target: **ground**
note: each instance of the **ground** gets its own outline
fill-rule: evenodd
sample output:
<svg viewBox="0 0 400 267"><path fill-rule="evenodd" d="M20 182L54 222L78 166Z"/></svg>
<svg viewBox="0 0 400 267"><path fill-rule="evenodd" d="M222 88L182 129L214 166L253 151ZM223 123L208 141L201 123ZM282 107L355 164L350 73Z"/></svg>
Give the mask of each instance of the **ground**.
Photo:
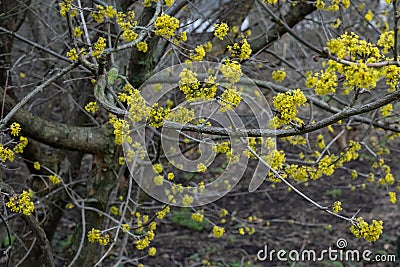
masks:
<svg viewBox="0 0 400 267"><path fill-rule="evenodd" d="M349 230L349 224L344 221L329 215L317 209L294 193L281 186L273 190L267 185L253 193L248 193L245 183L240 184L236 190L217 202L218 206L226 208L231 212L237 211L236 217L245 219L251 216L257 216L256 222L250 223L250 227L255 226L256 232L252 235L239 235L237 229L241 222L228 220L226 224L227 232L222 238L218 239L210 234L211 225L202 231L195 231L179 225L168 220L158 229L159 233L153 245L158 248L157 257L150 258L145 262L151 266L203 266L197 262L205 259L209 261L211 266L366 266L396 266L396 263L370 264L358 262L348 263L344 261L326 259L322 262L280 262L276 258L272 261L257 261L257 252L267 246L268 251L283 249L287 251L292 250L314 249L318 252L328 248L337 249L336 242L341 238L346 240L348 249L362 251L368 249L376 253L399 254L399 239L400 219L399 206L388 205L388 199L382 188L370 187L363 189L350 190L348 183L358 184L356 180L351 181L348 175L338 173L331 176L301 187L312 199L328 206L333 200L338 199L342 201L345 215L351 215L360 208L360 215L369 221L378 218L384 220L384 232L377 242L371 243L356 238ZM212 218L213 222L218 223L219 219Z"/></svg>

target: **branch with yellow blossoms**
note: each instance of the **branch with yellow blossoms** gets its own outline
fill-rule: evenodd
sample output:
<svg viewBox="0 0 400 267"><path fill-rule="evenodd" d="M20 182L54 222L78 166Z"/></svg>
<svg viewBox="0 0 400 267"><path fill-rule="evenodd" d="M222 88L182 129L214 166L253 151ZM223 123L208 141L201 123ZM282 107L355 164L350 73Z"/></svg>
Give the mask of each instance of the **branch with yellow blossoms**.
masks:
<svg viewBox="0 0 400 267"><path fill-rule="evenodd" d="M339 214L337 213L342 210L341 203L340 201L336 201L332 206L324 206L315 201L308 196L302 192L286 179L280 175L278 171L271 167L269 163L254 150L251 146L247 145L246 141L242 139L248 150L253 155L272 172L274 177L278 179L285 184L292 190L301 197L319 209L333 216L337 217L350 223L351 225L350 229L353 234L358 238L363 238L370 242L374 242L379 238L383 231L383 222L374 220L370 226L362 217L356 217L360 211L360 210L357 211L350 217ZM270 177L270 180L274 181L274 179Z"/></svg>
<svg viewBox="0 0 400 267"><path fill-rule="evenodd" d="M265 129L230 129L219 127L200 125L194 125L186 124L184 125L174 122L165 121L163 126L172 129L181 130L225 136L260 137L287 137L312 132L326 127L334 123L352 116L365 113L379 108L400 99L400 91L396 91L388 94L378 100L365 104L345 109L327 118L318 121L312 124L300 126L293 129L284 130L282 129L271 130ZM396 132L400 132L398 127L389 128ZM388 128L382 125L383 129Z"/></svg>

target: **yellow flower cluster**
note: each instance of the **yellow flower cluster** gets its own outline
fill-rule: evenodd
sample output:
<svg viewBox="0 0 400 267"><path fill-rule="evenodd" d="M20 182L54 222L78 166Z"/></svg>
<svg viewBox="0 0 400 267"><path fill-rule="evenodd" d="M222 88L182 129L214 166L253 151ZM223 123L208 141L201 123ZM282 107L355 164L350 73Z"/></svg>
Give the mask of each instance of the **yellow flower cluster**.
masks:
<svg viewBox="0 0 400 267"><path fill-rule="evenodd" d="M127 84L123 87L123 90L127 93L121 93L118 95L118 99L123 102L128 104L129 108L129 112L128 117L131 122L138 122L145 118L150 114L151 108L146 105L146 101L145 100L141 95L139 90L135 89L133 89L131 85Z"/></svg>
<svg viewBox="0 0 400 267"><path fill-rule="evenodd" d="M205 164L201 163L200 162L197 166L197 171L201 173L205 172L207 170L207 166Z"/></svg>
<svg viewBox="0 0 400 267"><path fill-rule="evenodd" d="M109 123L114 127L115 142L117 145L121 145L125 140L128 144L132 143L132 139L129 135L130 133L129 124L126 120L122 119L118 119L115 115L111 114L110 115Z"/></svg>
<svg viewBox="0 0 400 267"><path fill-rule="evenodd" d="M386 79L386 84L391 87L387 90L390 92L392 92L396 90L396 87L398 83L398 81L400 77L400 67L394 65L390 65L383 68L384 74L383 74Z"/></svg>
<svg viewBox="0 0 400 267"><path fill-rule="evenodd" d="M234 83L239 81L242 75L242 72L240 63L236 61L231 60L227 59L229 60L224 60L222 65L220 66L220 70L225 78L229 81L229 82Z"/></svg>
<svg viewBox="0 0 400 267"><path fill-rule="evenodd" d="M97 111L98 111L99 107L95 101L91 101L93 102L89 102L85 107L85 109L87 112L94 113Z"/></svg>
<svg viewBox="0 0 400 267"><path fill-rule="evenodd" d="M213 235L218 238L222 237L223 233L224 235L225 229L222 227L220 227L215 225L213 228Z"/></svg>
<svg viewBox="0 0 400 267"><path fill-rule="evenodd" d="M343 1L335 0L331 1L331 4L328 6L326 6L326 3L322 0L317 0L315 4L317 8L318 9L322 9L326 11L338 11L340 2L342 2L342 7L346 9L350 7L350 0L341 0Z"/></svg>
<svg viewBox="0 0 400 267"><path fill-rule="evenodd" d="M146 42L142 41L143 42L139 42L136 46L138 50L139 51L144 52L144 53L148 51L148 44Z"/></svg>
<svg viewBox="0 0 400 267"><path fill-rule="evenodd" d="M393 205L394 204L397 202L396 193L397 192L389 192L389 195L390 201Z"/></svg>
<svg viewBox="0 0 400 267"><path fill-rule="evenodd" d="M328 50L331 54L336 54L338 58L343 59L349 57L352 61L356 61L358 59L363 59L367 58L369 62L376 62L380 57L379 49L372 44L364 40L360 40L358 35L351 33L346 32L337 38L329 40L327 44Z"/></svg>
<svg viewBox="0 0 400 267"><path fill-rule="evenodd" d="M295 145L303 145L307 144L307 139L302 136L298 135L293 136L285 137L281 138L282 141L288 141L290 144Z"/></svg>
<svg viewBox="0 0 400 267"><path fill-rule="evenodd" d="M0 144L0 157L3 163L4 162L8 159L12 162L13 161L15 156L12 150L8 148L3 146L3 144ZM16 149L19 144L22 144L20 143L14 147L14 151L17 153L22 153L23 149L23 147L22 146L21 150L17 150L22 152L17 152ZM19 138L23 138L22 136ZM24 148L26 146L25 144Z"/></svg>
<svg viewBox="0 0 400 267"><path fill-rule="evenodd" d="M148 251L148 255L151 256L155 256L156 252L157 251L155 247L150 247Z"/></svg>
<svg viewBox="0 0 400 267"><path fill-rule="evenodd" d="M220 153L225 154L229 152L230 150L231 152L230 143L229 141L224 141L226 142L222 142L217 144L213 146L213 150L217 153Z"/></svg>
<svg viewBox="0 0 400 267"><path fill-rule="evenodd" d="M92 230L88 232L87 237L88 235L88 241L92 243L98 242L101 245L106 245L110 242L110 238L108 234L104 235L101 234L100 230L93 228L92 229Z"/></svg>
<svg viewBox="0 0 400 267"><path fill-rule="evenodd" d="M148 116L148 123L150 126L158 128L162 126L166 117L170 112L170 108L158 107L158 103L155 103Z"/></svg>
<svg viewBox="0 0 400 267"><path fill-rule="evenodd" d="M14 136L18 136L21 130L21 127L19 123L15 122L13 122L10 127L10 134Z"/></svg>
<svg viewBox="0 0 400 267"><path fill-rule="evenodd" d="M224 38L227 34L229 30L229 26L225 23L219 23L221 24L216 24L214 27L214 36L215 36L221 40L225 39Z"/></svg>
<svg viewBox="0 0 400 267"><path fill-rule="evenodd" d="M159 175L155 176L153 180L155 185L158 186L162 186L164 179L162 175Z"/></svg>
<svg viewBox="0 0 400 267"><path fill-rule="evenodd" d="M224 112L228 110L230 110L238 106L240 103L242 99L242 98L239 92L234 88L228 88L226 89L225 89L221 96L221 100L220 103L221 107L220 107L219 111Z"/></svg>
<svg viewBox="0 0 400 267"><path fill-rule="evenodd" d="M61 179L56 175L50 175L49 178L50 182L54 184L54 185L58 185L57 184L61 183Z"/></svg>
<svg viewBox="0 0 400 267"><path fill-rule="evenodd" d="M166 120L175 122L183 124L185 124L193 120L194 118L194 111L193 109L189 109L182 107L178 107L178 108L173 110L166 116Z"/></svg>
<svg viewBox="0 0 400 267"><path fill-rule="evenodd" d="M33 165L35 170L40 170L41 168L41 166L39 162L37 160L36 163L35 161Z"/></svg>
<svg viewBox="0 0 400 267"><path fill-rule="evenodd" d="M379 109L383 117L385 117L390 116L393 110L393 107L391 103L389 104L388 104L384 106L383 106Z"/></svg>
<svg viewBox="0 0 400 267"><path fill-rule="evenodd" d="M313 76L311 72L308 72L307 75L306 86L310 88L314 88L315 86L315 93L320 95L324 95L330 93L334 93L338 84L337 81L337 76L336 76L334 68L329 68L329 67L325 70L326 71L322 70L318 73L315 73Z"/></svg>
<svg viewBox="0 0 400 267"><path fill-rule="evenodd" d="M166 207L156 213L158 219L163 219L170 211L170 207L168 206L166 206Z"/></svg>
<svg viewBox="0 0 400 267"><path fill-rule="evenodd" d="M105 7L101 5L97 5L96 7L96 11L92 12L91 13L91 14L93 18L97 23L101 23L103 22L105 17L111 18L112 20L117 13L116 9L112 6L107 6Z"/></svg>
<svg viewBox="0 0 400 267"><path fill-rule="evenodd" d="M76 37L80 37L83 33L80 27L81 26L78 26L74 28L73 31L73 35Z"/></svg>
<svg viewBox="0 0 400 267"><path fill-rule="evenodd" d="M165 38L171 38L175 35L175 31L178 29L180 21L174 17L170 16L166 14L163 14L158 17L157 18L154 25L155 29L155 34L161 36Z"/></svg>
<svg viewBox="0 0 400 267"><path fill-rule="evenodd" d="M197 213L192 213L191 215L191 219L198 222L202 222L204 217L204 214L200 212L195 212Z"/></svg>
<svg viewBox="0 0 400 267"><path fill-rule="evenodd" d="M15 196L11 197L9 201L5 204L11 211L20 213L25 215L28 216L34 211L34 205L31 199L33 196L33 192L32 190L26 191L24 190L19 196Z"/></svg>
<svg viewBox="0 0 400 267"><path fill-rule="evenodd" d="M118 25L119 25L123 32L122 35L123 39L127 42L131 42L137 39L138 35L138 34L134 32L134 27L138 24L136 23L138 22L134 21L135 15L135 14L133 10L129 10L126 14L122 12L118 12L116 16L117 18L116 20Z"/></svg>
<svg viewBox="0 0 400 267"><path fill-rule="evenodd" d="M73 0L64 0L63 2L59 3L60 9L60 14L62 17L66 17L69 12L70 17L72 17L76 16L77 12L77 10L76 9L72 10L72 4L71 4Z"/></svg>
<svg viewBox="0 0 400 267"><path fill-rule="evenodd" d="M76 61L78 58L78 54L76 50L76 48L72 48L69 52L66 53L68 54L66 54L69 59L73 61Z"/></svg>
<svg viewBox="0 0 400 267"><path fill-rule="evenodd" d="M184 68L180 74L179 89L184 93L187 100L191 101L199 99L213 99L216 93L217 87L215 83L215 77L211 76L206 79L202 85L197 78L197 74L191 70Z"/></svg>
<svg viewBox="0 0 400 267"><path fill-rule="evenodd" d="M365 19L369 22L373 19L374 15L372 11L370 10L369 9L365 15Z"/></svg>
<svg viewBox="0 0 400 267"><path fill-rule="evenodd" d="M362 217L360 217L355 219L354 225L352 225L350 229L353 234L358 238L363 238L369 242L373 242L377 240L379 238L383 231L383 223L380 219L380 221L373 220L372 224L370 225L366 222L364 221Z"/></svg>
<svg viewBox="0 0 400 267"><path fill-rule="evenodd" d="M324 149L325 147L324 136L321 134L320 133L317 137L317 144L316 142L317 146L321 149Z"/></svg>
<svg viewBox="0 0 400 267"><path fill-rule="evenodd" d="M303 93L299 88L295 90L284 93L280 93L274 97L273 103L274 107L278 110L280 116L274 116L272 121L275 128L277 128L288 123L293 120L297 120L298 122L302 122L300 119L296 118L298 112L297 108L304 104L307 100Z"/></svg>
<svg viewBox="0 0 400 267"><path fill-rule="evenodd" d="M339 201L335 201L337 202L334 202L332 209L334 213L337 213L341 211L342 209L341 204L343 204Z"/></svg>
<svg viewBox="0 0 400 267"><path fill-rule="evenodd" d="M206 53L205 49L203 45L200 45L196 47L194 53L192 53L190 54L190 58L194 61L199 61L203 60L204 56L205 58Z"/></svg>
<svg viewBox="0 0 400 267"><path fill-rule="evenodd" d="M23 149L27 146L28 142L28 140L26 137L20 136L20 141L13 149L14 152L17 153L23 153ZM4 150L5 149L0 143L0 157L3 161L3 162L5 161L3 156ZM13 158L14 160L14 155L11 150L10 152L7 152L6 155L9 154L9 156L12 156L12 159L9 157L12 162ZM12 155L11 154L12 152Z"/></svg>
<svg viewBox="0 0 400 267"><path fill-rule="evenodd" d="M276 70L272 72L272 77L275 81L280 82L282 82L285 78L286 76L286 72L282 69L280 70Z"/></svg>
<svg viewBox="0 0 400 267"><path fill-rule="evenodd" d="M277 3L279 1L277 0L263 0L264 5L266 3L267 3L271 5L273 5Z"/></svg>
<svg viewBox="0 0 400 267"><path fill-rule="evenodd" d="M279 151L275 149L276 150L271 151L268 155L262 157L269 166L273 169L277 171L281 169L286 161L285 154L283 151ZM270 181L275 182L281 182L281 180L277 177L275 175L271 170L268 174L268 177Z"/></svg>
<svg viewBox="0 0 400 267"><path fill-rule="evenodd" d="M236 58L242 59L243 60L248 59L251 55L252 50L249 43L248 43L246 39L244 39L238 43L236 43L233 45L228 45L227 47L231 54L231 57Z"/></svg>
<svg viewBox="0 0 400 267"><path fill-rule="evenodd" d="M377 45L383 47L382 53L385 54L389 53L389 49L392 49L394 46L394 32L392 31L387 31L382 33L377 43Z"/></svg>
<svg viewBox="0 0 400 267"><path fill-rule="evenodd" d="M103 52L106 46L106 39L102 37L99 37L99 38L95 44L93 49L92 56L99 58L100 56Z"/></svg>
<svg viewBox="0 0 400 267"><path fill-rule="evenodd" d="M188 195L189 194L185 194L182 200L182 204L185 206L188 206L192 204L193 202L193 197Z"/></svg>

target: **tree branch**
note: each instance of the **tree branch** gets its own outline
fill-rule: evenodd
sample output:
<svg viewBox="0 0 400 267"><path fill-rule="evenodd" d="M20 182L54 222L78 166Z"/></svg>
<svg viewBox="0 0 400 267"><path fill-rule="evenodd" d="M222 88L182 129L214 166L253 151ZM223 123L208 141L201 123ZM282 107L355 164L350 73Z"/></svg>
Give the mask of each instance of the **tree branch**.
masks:
<svg viewBox="0 0 400 267"><path fill-rule="evenodd" d="M163 126L171 129L182 130L226 136L236 136L241 137L245 136L252 137L284 137L304 134L321 129L336 122L350 117L356 115L365 113L376 109L400 99L400 91L396 91L385 96L380 99L364 105L359 105L352 108L347 108L329 117L315 123L297 129L281 130L250 129L234 129L234 130L225 128L199 125L192 125L188 124L184 125L173 122L165 121ZM400 132L398 127L393 128L396 132Z"/></svg>

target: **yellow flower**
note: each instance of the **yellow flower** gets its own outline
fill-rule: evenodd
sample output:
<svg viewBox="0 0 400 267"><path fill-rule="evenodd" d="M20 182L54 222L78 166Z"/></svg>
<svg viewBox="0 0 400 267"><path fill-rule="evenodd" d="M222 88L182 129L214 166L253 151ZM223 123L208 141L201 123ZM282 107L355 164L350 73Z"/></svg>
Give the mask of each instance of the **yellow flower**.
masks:
<svg viewBox="0 0 400 267"><path fill-rule="evenodd" d="M379 109L383 117L385 117L390 116L393 110L393 107L391 103L389 104L388 104L384 106L383 106Z"/></svg>
<svg viewBox="0 0 400 267"><path fill-rule="evenodd" d="M365 19L369 22L373 19L374 15L372 11L370 10L369 9L365 15Z"/></svg>
<svg viewBox="0 0 400 267"><path fill-rule="evenodd" d="M220 70L225 78L229 81L229 82L234 83L239 81L242 75L242 72L240 63L236 61L230 60L224 60L222 65L220 66Z"/></svg>
<svg viewBox="0 0 400 267"><path fill-rule="evenodd" d="M78 59L78 52L77 54L76 48L72 48L68 53L67 51L67 56L70 60L75 61Z"/></svg>
<svg viewBox="0 0 400 267"><path fill-rule="evenodd" d="M136 242L136 247L138 250L142 250L149 246L150 244L150 240L148 238L144 238L142 239L141 239L137 241Z"/></svg>
<svg viewBox="0 0 400 267"><path fill-rule="evenodd" d="M153 165L153 170L154 172L159 174L160 173L163 171L162 165L158 163Z"/></svg>
<svg viewBox="0 0 400 267"><path fill-rule="evenodd" d="M117 12L114 8L113 6L107 6L104 12L105 16L106 16L111 19L115 17L114 16L118 13Z"/></svg>
<svg viewBox="0 0 400 267"><path fill-rule="evenodd" d="M221 24L216 24L214 28L214 36L215 36L221 40L225 39L224 38L227 34L229 30L229 26L225 23L219 23Z"/></svg>
<svg viewBox="0 0 400 267"><path fill-rule="evenodd" d="M155 34L166 38L170 38L174 36L175 34L176 29L178 29L180 21L174 17L170 16L166 14L163 14L158 17L157 18L154 24L155 30Z"/></svg>
<svg viewBox="0 0 400 267"><path fill-rule="evenodd" d="M138 50L139 51L144 52L144 53L148 51L148 46L146 42L142 41L143 42L139 42L136 46Z"/></svg>
<svg viewBox="0 0 400 267"><path fill-rule="evenodd" d="M336 29L337 28L341 25L341 21L340 18L336 18L333 22L330 23L331 27Z"/></svg>
<svg viewBox="0 0 400 267"><path fill-rule="evenodd" d="M148 251L148 255L151 256L155 256L156 252L156 248L154 247L150 247Z"/></svg>
<svg viewBox="0 0 400 267"><path fill-rule="evenodd" d="M244 228L239 228L238 230L240 235L245 235L245 233Z"/></svg>
<svg viewBox="0 0 400 267"><path fill-rule="evenodd" d="M24 190L19 196L15 196L10 198L10 199L6 204L6 205L11 211L20 213L25 215L28 216L34 211L34 205L31 199L33 196L33 192L32 190L26 191Z"/></svg>
<svg viewBox="0 0 400 267"><path fill-rule="evenodd" d="M99 58L100 56L103 52L106 46L106 42L105 44L106 39L102 37L99 37L99 38L94 45L93 49L92 56Z"/></svg>
<svg viewBox="0 0 400 267"><path fill-rule="evenodd" d="M215 226L213 228L213 232L214 236L218 238L222 237L223 233L224 235L225 229L223 227Z"/></svg>
<svg viewBox="0 0 400 267"><path fill-rule="evenodd" d="M73 31L73 35L76 37L80 37L83 33L80 27L78 26L76 27L75 27Z"/></svg>
<svg viewBox="0 0 400 267"><path fill-rule="evenodd" d="M390 201L393 205L394 204L397 202L396 193L397 192L389 192Z"/></svg>
<svg viewBox="0 0 400 267"><path fill-rule="evenodd" d="M41 167L39 162L37 161L35 162L34 163L34 169L36 170L40 170Z"/></svg>
<svg viewBox="0 0 400 267"><path fill-rule="evenodd" d="M100 230L93 228L92 229L92 230L88 232L88 241L92 243L97 241L100 237Z"/></svg>
<svg viewBox="0 0 400 267"><path fill-rule="evenodd" d="M286 73L282 68L281 70L277 70L272 72L272 77L275 81L280 82L281 82L285 79L286 75Z"/></svg>
<svg viewBox="0 0 400 267"><path fill-rule="evenodd" d="M122 224L122 229L125 233L125 231L129 231L130 229L130 228L129 224Z"/></svg>
<svg viewBox="0 0 400 267"><path fill-rule="evenodd" d="M323 9L325 6L325 4L323 0L317 0L316 5L317 9Z"/></svg>
<svg viewBox="0 0 400 267"><path fill-rule="evenodd" d="M234 45L228 45L227 47L231 54L231 57L235 57L241 59L247 59L250 57L252 50L249 43L248 43L246 39L243 39L241 42L233 44Z"/></svg>
<svg viewBox="0 0 400 267"><path fill-rule="evenodd" d="M173 180L174 178L175 177L173 172L169 172L167 176L168 180Z"/></svg>
<svg viewBox="0 0 400 267"><path fill-rule="evenodd" d="M343 204L339 201L335 201L337 202L334 202L332 209L334 213L337 213L342 210L341 204Z"/></svg>
<svg viewBox="0 0 400 267"><path fill-rule="evenodd" d="M172 6L174 4L174 0L165 0L165 5L168 6Z"/></svg>
<svg viewBox="0 0 400 267"><path fill-rule="evenodd" d="M159 175L158 175L154 177L154 181L155 185L160 186L162 185L164 180L163 176Z"/></svg>
<svg viewBox="0 0 400 267"><path fill-rule="evenodd" d="M197 171L203 173L201 172L205 172L207 170L207 166L205 164L201 163L200 162L197 166Z"/></svg>
<svg viewBox="0 0 400 267"><path fill-rule="evenodd" d="M16 122L13 122L10 127L11 133L11 135L16 136L18 136L21 130L20 124Z"/></svg>
<svg viewBox="0 0 400 267"><path fill-rule="evenodd" d="M325 147L324 136L321 134L320 133L317 137L317 145L320 149L324 149Z"/></svg>
<svg viewBox="0 0 400 267"><path fill-rule="evenodd" d="M110 209L110 213L113 215L118 216L120 213L119 209L117 209L119 208L115 206L111 206Z"/></svg>
<svg viewBox="0 0 400 267"><path fill-rule="evenodd" d="M198 222L202 222L204 217L204 214L199 212L195 212L197 213L192 213L191 215L191 219Z"/></svg>
<svg viewBox="0 0 400 267"><path fill-rule="evenodd" d="M61 181L61 179L56 175L50 175L49 178L50 182L56 185L60 183Z"/></svg>
<svg viewBox="0 0 400 267"><path fill-rule="evenodd" d="M183 198L182 203L184 206L190 206L188 205L192 204L193 201L193 197L189 196L190 195L185 194Z"/></svg>
<svg viewBox="0 0 400 267"><path fill-rule="evenodd" d="M105 10L103 6L99 5L96 6L97 11L93 12L91 12L91 14L94 19L97 23L102 23L104 20L105 14Z"/></svg>
<svg viewBox="0 0 400 267"><path fill-rule="evenodd" d="M89 102L85 107L85 109L87 112L94 113L99 109L99 108L96 102L92 101L93 102Z"/></svg>
<svg viewBox="0 0 400 267"><path fill-rule="evenodd" d="M200 45L196 47L194 53L192 53L190 54L190 58L195 61L201 61L204 57L206 54L205 50L203 46L204 45Z"/></svg>
<svg viewBox="0 0 400 267"><path fill-rule="evenodd" d="M221 106L219 110L222 112L232 109L239 105L240 101L241 103L242 98L239 92L232 88L232 89L227 88L223 93L222 92L220 104Z"/></svg>
<svg viewBox="0 0 400 267"><path fill-rule="evenodd" d="M371 225L364 221L362 217L358 217L360 218L356 218L354 224L350 229L354 235L358 238L363 238L369 242L373 242L377 240L379 238L383 231L383 222L374 220L373 221Z"/></svg>

